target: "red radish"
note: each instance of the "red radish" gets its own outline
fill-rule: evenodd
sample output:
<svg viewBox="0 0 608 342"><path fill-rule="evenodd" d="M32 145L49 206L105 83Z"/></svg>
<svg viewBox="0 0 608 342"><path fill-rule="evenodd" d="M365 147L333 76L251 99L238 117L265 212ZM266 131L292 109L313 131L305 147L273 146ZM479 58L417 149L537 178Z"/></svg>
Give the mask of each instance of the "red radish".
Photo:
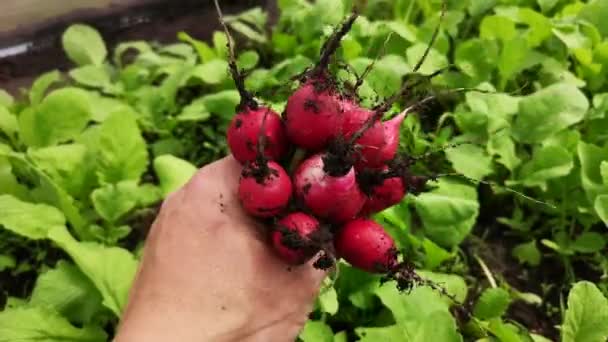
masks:
<svg viewBox="0 0 608 342"><path fill-rule="evenodd" d="M355 218L365 203L365 196L360 189L357 182L353 166L345 174L338 176L332 176L325 169L324 154L315 154L302 162L295 171L294 176L294 185L297 198L305 204L316 216L326 219L335 223L340 223Z"/></svg>
<svg viewBox="0 0 608 342"><path fill-rule="evenodd" d="M406 187L402 178L400 177L389 177L391 178L384 179L381 184L372 188L372 192L367 199L365 205L361 211L361 215L364 216L370 215L381 211L397 204L402 200L406 193Z"/></svg>
<svg viewBox="0 0 608 342"><path fill-rule="evenodd" d="M377 167L383 164L379 152L385 145L384 127L380 120L376 120L373 125L366 130L359 138L354 141L357 151L357 156L355 166L358 169L368 167ZM349 139L361 129L365 125L367 121L372 119L374 112L354 105L347 106L343 115L342 128L342 133L345 139Z"/></svg>
<svg viewBox="0 0 608 342"><path fill-rule="evenodd" d="M333 76L327 71L332 56L339 47L341 39L349 32L359 13L354 12L344 21L339 29L335 30L332 34L324 43L321 49L320 59L317 64L303 75L304 82L288 99L285 110L286 131L291 142L304 149L311 151L319 151L335 138L340 128L342 112L341 103L341 97L337 90Z"/></svg>
<svg viewBox="0 0 608 342"><path fill-rule="evenodd" d="M294 212L284 217L277 223L278 229L273 232L271 237L274 248L281 259L290 264L295 265L303 264L314 256L320 248L312 246L310 236L319 230L320 224L318 220L311 216L301 212Z"/></svg>
<svg viewBox="0 0 608 342"><path fill-rule="evenodd" d="M244 168L239 184L238 191L239 198L246 212L255 217L266 218L278 215L287 207L293 190L291 181L289 176L283 168L277 163L269 160L264 167L256 164Z"/></svg>
<svg viewBox="0 0 608 342"><path fill-rule="evenodd" d="M383 273L388 271L397 265L397 255L394 240L385 231L381 225L369 219L360 218L349 222L339 230L335 240L335 245L338 256L343 258L353 266L372 273Z"/></svg>
<svg viewBox="0 0 608 342"><path fill-rule="evenodd" d="M288 151L289 143L286 136L284 126L281 117L276 112L269 108L263 107L258 107L254 109L248 107L236 114L231 123L227 132L227 138L228 144L233 155L239 162L244 163L251 162L255 160L257 156L256 144L261 134L266 135L266 141L265 148L263 152L265 157L270 160L280 160ZM261 127L264 126L263 133Z"/></svg>
<svg viewBox="0 0 608 342"><path fill-rule="evenodd" d="M307 150L317 151L326 146L329 141L335 138L340 127L342 114L337 93L333 90L327 87L327 81L315 79L305 83L289 97L286 105L284 118L286 123L286 132L291 142L298 146Z"/></svg>
<svg viewBox="0 0 608 342"><path fill-rule="evenodd" d="M379 158L383 164L387 162L394 159L399 146L400 134L400 128L402 123L406 116L406 112L403 112L389 120L383 122L385 145L380 149L379 154Z"/></svg>

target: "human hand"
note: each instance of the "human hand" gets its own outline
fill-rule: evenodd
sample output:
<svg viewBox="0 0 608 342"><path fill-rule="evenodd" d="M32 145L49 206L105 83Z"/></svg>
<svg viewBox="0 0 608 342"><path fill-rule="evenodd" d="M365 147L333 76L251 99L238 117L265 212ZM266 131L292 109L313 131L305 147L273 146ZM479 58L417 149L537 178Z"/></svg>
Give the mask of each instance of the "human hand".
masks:
<svg viewBox="0 0 608 342"><path fill-rule="evenodd" d="M204 167L181 189L170 195L164 202L147 238L142 262L132 288L129 300L115 342L146 341L293 341L305 323L325 274L309 264L291 268L279 259L269 245L263 227L244 212L238 202L237 189L241 166L230 156Z"/></svg>

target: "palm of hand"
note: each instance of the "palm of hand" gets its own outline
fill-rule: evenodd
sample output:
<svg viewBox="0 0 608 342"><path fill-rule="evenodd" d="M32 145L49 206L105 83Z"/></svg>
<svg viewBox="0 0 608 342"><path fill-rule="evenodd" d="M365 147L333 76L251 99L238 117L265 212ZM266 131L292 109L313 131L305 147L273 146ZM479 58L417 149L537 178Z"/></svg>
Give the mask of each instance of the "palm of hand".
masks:
<svg viewBox="0 0 608 342"><path fill-rule="evenodd" d="M277 257L269 246L262 228L241 209L236 193L241 167L231 156L203 168L181 189L170 196L164 203L147 240L142 264L132 291L129 305L122 325L127 326L131 317L156 312L173 324L173 340L220 341L245 340L276 341L293 341L306 320L321 282L325 274L308 265L290 268ZM188 322L195 325L196 334L189 333ZM176 339L176 333L184 336Z"/></svg>

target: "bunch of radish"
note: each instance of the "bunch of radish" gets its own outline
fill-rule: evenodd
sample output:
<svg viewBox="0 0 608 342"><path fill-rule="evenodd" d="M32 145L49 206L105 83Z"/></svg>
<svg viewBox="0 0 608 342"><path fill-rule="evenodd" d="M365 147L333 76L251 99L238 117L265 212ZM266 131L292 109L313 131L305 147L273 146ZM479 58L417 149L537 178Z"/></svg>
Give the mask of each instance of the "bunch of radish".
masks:
<svg viewBox="0 0 608 342"><path fill-rule="evenodd" d="M278 255L289 265L305 264L317 256L314 266L321 268L331 268L337 259L342 258L353 266L369 272L389 274L399 273L398 255L395 242L381 225L372 220L370 216L399 203L413 185L418 189L424 183L409 174L407 163L396 158L400 134L400 127L407 113L402 112L386 119L387 113L404 90L374 108L365 108L359 104L356 96L341 91L342 87L328 69L330 59L358 17L354 12L328 39L322 48L320 61L301 76L299 86L288 98L284 113L279 114L269 106L260 104L245 88L242 76L237 69L227 28L221 19L228 36L231 72L241 97L241 102L227 132L227 140L232 156L243 165L238 191L238 196L245 211L250 215L267 223L270 228L270 243Z"/></svg>

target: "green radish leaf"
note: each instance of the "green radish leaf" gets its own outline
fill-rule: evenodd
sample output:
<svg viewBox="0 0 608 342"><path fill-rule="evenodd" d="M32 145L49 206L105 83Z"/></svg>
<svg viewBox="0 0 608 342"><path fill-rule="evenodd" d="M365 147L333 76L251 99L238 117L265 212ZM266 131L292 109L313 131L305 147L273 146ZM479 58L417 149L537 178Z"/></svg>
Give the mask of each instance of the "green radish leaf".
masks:
<svg viewBox="0 0 608 342"><path fill-rule="evenodd" d="M462 337L459 333L455 320L451 314L443 311L437 311L432 313L419 325L414 337L411 341L416 342L438 341L453 342L462 342Z"/></svg>
<svg viewBox="0 0 608 342"><path fill-rule="evenodd" d="M203 101L206 108L211 113L217 114L225 118L231 118L236 111L236 107L240 101L240 97L237 91L231 90L225 90L227 91L222 91L212 94L204 96L202 101Z"/></svg>
<svg viewBox="0 0 608 342"><path fill-rule="evenodd" d="M447 158L452 164L455 171L463 175L471 178L480 180L489 175L493 172L491 157L480 147L475 145L467 144L465 145L460 145L446 150L445 153Z"/></svg>
<svg viewBox="0 0 608 342"><path fill-rule="evenodd" d="M600 251L604 248L606 244L606 240L602 234L594 232L584 232L577 237L571 245L570 247L574 250L580 253L595 253Z"/></svg>
<svg viewBox="0 0 608 342"><path fill-rule="evenodd" d="M77 233L81 239L85 239L88 237L85 230L87 224L86 220L81 214L76 201L60 186L54 181L44 172L21 154L11 154L9 157L10 163L25 173L21 176L26 178L30 182L38 186L31 191L31 196L34 200L51 204L62 211L68 221Z"/></svg>
<svg viewBox="0 0 608 342"><path fill-rule="evenodd" d="M596 202L597 197L603 195L608 195L608 184L605 184L602 176L601 169L602 162L608 159L608 148L602 148L592 144L585 143L584 141L579 141L577 151L581 166L581 182L587 196L589 203L595 206L599 203L598 208L602 210L601 199L600 202Z"/></svg>
<svg viewBox="0 0 608 342"><path fill-rule="evenodd" d="M323 322L319 321L314 321L310 320L306 322L306 323L299 337L303 342L333 342L334 336L332 329L327 325Z"/></svg>
<svg viewBox="0 0 608 342"><path fill-rule="evenodd" d="M378 278L368 273L340 262L338 265L340 275L336 280L334 286L341 298L345 298L355 307L363 310L372 309L376 303L375 292L379 285L379 281Z"/></svg>
<svg viewBox="0 0 608 342"><path fill-rule="evenodd" d="M115 184L108 184L100 188L94 190L91 194L91 200L95 209L100 216L109 222L113 223L129 212L138 205L137 198L133 195L137 190L137 181L123 181Z"/></svg>
<svg viewBox="0 0 608 342"><path fill-rule="evenodd" d="M192 71L191 76L199 79L204 83L213 85L220 84L229 78L228 62L219 59L215 59L195 67Z"/></svg>
<svg viewBox="0 0 608 342"><path fill-rule="evenodd" d="M479 39L469 39L456 46L455 57L455 63L464 73L474 79L480 81L489 79L493 70L496 68L496 61L498 58L498 46L491 41Z"/></svg>
<svg viewBox="0 0 608 342"><path fill-rule="evenodd" d="M192 46L196 51L198 55L200 62L205 63L213 59L217 58L215 51L209 46L206 42L195 39L185 32L179 32L177 36L180 41L186 42L192 45Z"/></svg>
<svg viewBox="0 0 608 342"><path fill-rule="evenodd" d="M128 251L122 248L116 247L109 247L90 242L79 242L72 237L65 227L56 227L49 232L48 238L56 244L68 254L83 273L90 279L101 294L103 299L103 305L112 311L116 317L120 317L126 303L130 287L135 275L137 267L137 262L133 255Z"/></svg>
<svg viewBox="0 0 608 342"><path fill-rule="evenodd" d="M10 107L14 104L14 100L12 96L6 91L2 89L0 89L0 106L9 107Z"/></svg>
<svg viewBox="0 0 608 342"><path fill-rule="evenodd" d="M101 295L92 282L75 266L61 259L54 269L49 270L39 276L37 280L29 302L34 307L42 306L50 308L67 318L72 322L87 324L91 322L93 318L99 311L102 307L101 303L102 299Z"/></svg>
<svg viewBox="0 0 608 342"><path fill-rule="evenodd" d="M594 205L594 209L602 221L608 226L608 194L604 194L606 195L600 195L596 197Z"/></svg>
<svg viewBox="0 0 608 342"><path fill-rule="evenodd" d="M574 163L571 154L565 148L558 146L545 146L536 150L532 155L532 159L522 166L518 177L520 182L524 185L529 187L538 186L545 191L547 187L547 181L553 179L563 177L569 174L574 167Z"/></svg>
<svg viewBox="0 0 608 342"><path fill-rule="evenodd" d="M70 140L74 138L85 128L91 117L90 109L89 96L87 92L77 88L67 87L51 92L37 107L29 107L19 115L19 128L20 136L28 146L40 147L52 145Z"/></svg>
<svg viewBox="0 0 608 342"><path fill-rule="evenodd" d="M511 302L511 298L508 292L502 288L488 288L482 293L474 307L474 316L482 320L486 320L500 317L505 314L506 311Z"/></svg>
<svg viewBox="0 0 608 342"><path fill-rule="evenodd" d="M600 32L604 37L608 37L608 23L606 23L605 19L608 14L608 5L605 1L599 0L591 0L582 7L579 13L579 17L584 19L592 23Z"/></svg>
<svg viewBox="0 0 608 342"><path fill-rule="evenodd" d="M0 254L0 272L11 269L15 268L17 266L17 262L15 258L13 256L5 254Z"/></svg>
<svg viewBox="0 0 608 342"><path fill-rule="evenodd" d="M169 155L161 155L154 159L154 169L159 180L162 191L165 196L172 192L177 190L187 183L197 171L196 167L190 163L182 159Z"/></svg>
<svg viewBox="0 0 608 342"><path fill-rule="evenodd" d="M61 316L55 311L49 308L39 307L22 307L5 310L0 313L0 335L6 341L15 341L32 342L37 341L60 342L102 342L107 341L107 336L101 327L88 325L81 328L76 328L65 318Z"/></svg>
<svg viewBox="0 0 608 342"><path fill-rule="evenodd" d="M444 247L449 248L458 244L465 239L470 232L474 224L479 213L479 204L477 200L477 194L474 187L455 181L444 178L439 180L437 188L423 193L416 197L415 204L417 212L421 219L427 236L436 243Z"/></svg>
<svg viewBox="0 0 608 342"><path fill-rule="evenodd" d="M77 197L90 190L94 181L94 172L92 162L87 156L88 151L84 145L78 144L66 144L34 149L29 149L27 155L38 168L45 173L59 186L64 189L71 195Z"/></svg>
<svg viewBox="0 0 608 342"><path fill-rule="evenodd" d="M608 337L608 301L599 289L592 283L586 281L582 281L575 284L570 291L568 297L567 308L565 313L562 328L562 342L604 342Z"/></svg>
<svg viewBox="0 0 608 342"><path fill-rule="evenodd" d="M101 65L104 61L107 55L107 50L103 39L97 30L89 26L81 24L74 24L65 31L62 37L63 48L70 59L79 66L90 65Z"/></svg>
<svg viewBox="0 0 608 342"><path fill-rule="evenodd" d="M17 117L12 113L8 109L2 105L0 105L0 133L4 132L8 137L15 138L18 130L18 124Z"/></svg>
<svg viewBox="0 0 608 342"><path fill-rule="evenodd" d="M395 342L404 341L404 336L408 336L408 332L405 326L397 324L384 327L356 327L355 332L359 338L357 341L362 342L374 342L378 341Z"/></svg>
<svg viewBox="0 0 608 342"><path fill-rule="evenodd" d="M253 50L249 50L240 54L237 59L237 65L240 69L247 70L255 68L255 67L258 63L260 58L257 52Z"/></svg>
<svg viewBox="0 0 608 342"><path fill-rule="evenodd" d="M59 82L61 79L61 74L56 70L51 71L41 75L34 81L29 92L30 105L38 105L43 99L49 87L55 83Z"/></svg>
<svg viewBox="0 0 608 342"><path fill-rule="evenodd" d="M81 85L90 87L95 88L99 88L106 91L112 91L112 84L109 73L104 66L90 65L86 65L81 67L70 70L69 74L71 78Z"/></svg>
<svg viewBox="0 0 608 342"><path fill-rule="evenodd" d="M6 229L29 239L38 240L46 238L49 231L56 227L63 227L66 223L64 215L57 208L44 204L34 204L22 201L10 195L0 195L0 211L3 213L0 216L0 225Z"/></svg>
<svg viewBox="0 0 608 342"><path fill-rule="evenodd" d="M330 285L330 287L322 289L317 299L319 307L322 312L329 313L330 315L334 315L338 312L339 304L337 293L334 287Z"/></svg>
<svg viewBox="0 0 608 342"><path fill-rule="evenodd" d="M526 263L532 266L539 266L541 259L541 254L539 250L536 245L536 241L533 240L527 243L518 244L513 248L512 253L515 258L517 258L520 263Z"/></svg>
<svg viewBox="0 0 608 342"><path fill-rule="evenodd" d="M523 98L519 103L519 113L516 117L513 129L513 134L516 140L525 143L532 143L541 142L556 133L566 128L583 120L589 107L589 102L583 93L576 87L570 84L564 83L549 86Z"/></svg>
<svg viewBox="0 0 608 342"><path fill-rule="evenodd" d="M125 180L131 180L138 181L141 175L145 172L148 162L148 154L145 141L138 126L134 117L129 113L115 112L108 117L101 125L99 140L99 153L97 161L98 171L96 172L101 183L116 183Z"/></svg>

